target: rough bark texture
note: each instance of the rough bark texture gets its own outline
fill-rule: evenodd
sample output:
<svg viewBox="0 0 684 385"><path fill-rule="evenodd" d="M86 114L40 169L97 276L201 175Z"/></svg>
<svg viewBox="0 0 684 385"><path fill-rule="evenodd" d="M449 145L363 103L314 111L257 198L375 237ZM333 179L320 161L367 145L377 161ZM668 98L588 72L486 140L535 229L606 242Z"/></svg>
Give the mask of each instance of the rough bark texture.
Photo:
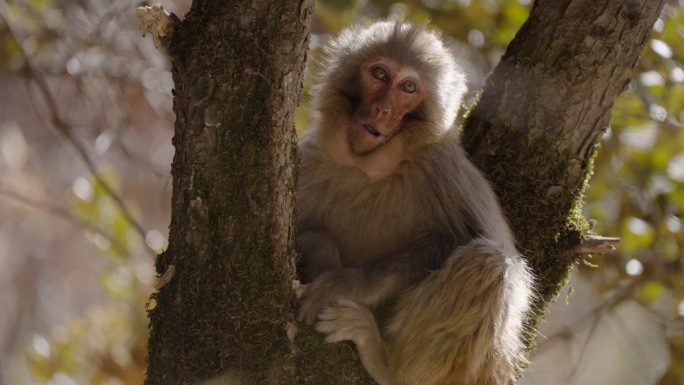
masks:
<svg viewBox="0 0 684 385"><path fill-rule="evenodd" d="M169 247L156 261L157 273L162 274L173 264L176 274L151 300L147 384L187 384L230 371L247 384L295 384L292 344L286 333L293 320L290 283L294 277L294 243L293 210L297 157L293 112L300 94L314 0L251 1L195 0L190 11L176 28L167 45L173 68L175 125L174 143L172 216Z"/></svg>
<svg viewBox="0 0 684 385"><path fill-rule="evenodd" d="M608 126L614 100L626 86L665 0L536 0L527 21L518 33L488 81L477 105L470 113L464 128L464 144L476 163L494 184L522 250L526 255L537 276L537 288L539 295L530 324L535 326L542 315L545 304L559 292L578 256L573 251L588 227L580 215L581 200L591 172L592 162L600 137Z"/></svg>

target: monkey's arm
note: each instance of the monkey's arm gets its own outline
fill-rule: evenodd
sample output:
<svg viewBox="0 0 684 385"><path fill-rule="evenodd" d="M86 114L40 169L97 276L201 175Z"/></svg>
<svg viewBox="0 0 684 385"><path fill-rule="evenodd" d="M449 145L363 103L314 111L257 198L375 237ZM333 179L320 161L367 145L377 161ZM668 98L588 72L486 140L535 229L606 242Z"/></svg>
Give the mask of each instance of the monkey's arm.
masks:
<svg viewBox="0 0 684 385"><path fill-rule="evenodd" d="M343 268L338 247L333 238L327 232L320 230L307 230L297 237L297 246L303 256L307 282L311 282L317 277L327 271Z"/></svg>
<svg viewBox="0 0 684 385"><path fill-rule="evenodd" d="M339 299L354 301L367 306L373 306L400 292L404 289L419 282L427 276L430 272L440 268L445 258L456 246L453 239L437 234L427 234L416 241L403 250L385 255L354 267L331 270L324 273L318 277L308 286L303 295L298 318L307 324L312 324L322 308L330 304L332 300Z"/></svg>

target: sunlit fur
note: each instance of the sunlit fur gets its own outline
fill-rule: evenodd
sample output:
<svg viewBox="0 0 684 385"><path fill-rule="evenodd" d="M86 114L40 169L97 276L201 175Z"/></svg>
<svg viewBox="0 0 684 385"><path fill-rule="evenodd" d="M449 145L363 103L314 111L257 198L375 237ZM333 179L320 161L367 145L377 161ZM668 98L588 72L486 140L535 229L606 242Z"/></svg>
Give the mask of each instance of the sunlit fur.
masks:
<svg viewBox="0 0 684 385"><path fill-rule="evenodd" d="M308 324L317 320L316 329L327 335L326 341L354 340L366 370L380 385L503 385L513 379L524 358L522 342L523 316L529 306L532 277L519 253L490 185L466 157L453 124L465 90L465 77L439 35L424 25L388 21L347 29L329 43L313 94L314 123L299 145L302 157L298 190L298 246L303 255L307 277L312 281L305 290L298 318ZM344 153L344 134L359 103L359 71L361 65L379 56L418 70L428 91L418 109L405 116L400 131L390 141L364 157ZM394 300L389 323L380 331L370 310L387 303Z"/></svg>

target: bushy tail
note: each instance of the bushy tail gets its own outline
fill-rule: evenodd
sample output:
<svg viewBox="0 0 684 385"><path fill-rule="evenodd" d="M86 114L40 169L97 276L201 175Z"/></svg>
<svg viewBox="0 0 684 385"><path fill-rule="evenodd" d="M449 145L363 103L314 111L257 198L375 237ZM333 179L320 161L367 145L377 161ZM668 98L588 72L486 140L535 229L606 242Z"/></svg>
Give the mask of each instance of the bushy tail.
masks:
<svg viewBox="0 0 684 385"><path fill-rule="evenodd" d="M523 347L520 339L524 314L528 309L531 293L531 274L519 255L503 255L500 247L487 240L476 239L454 251L440 270L436 271L401 299L396 315L388 327L387 336L390 347L388 362L390 370L394 372L399 385L504 385L515 376L516 368L524 360Z"/></svg>

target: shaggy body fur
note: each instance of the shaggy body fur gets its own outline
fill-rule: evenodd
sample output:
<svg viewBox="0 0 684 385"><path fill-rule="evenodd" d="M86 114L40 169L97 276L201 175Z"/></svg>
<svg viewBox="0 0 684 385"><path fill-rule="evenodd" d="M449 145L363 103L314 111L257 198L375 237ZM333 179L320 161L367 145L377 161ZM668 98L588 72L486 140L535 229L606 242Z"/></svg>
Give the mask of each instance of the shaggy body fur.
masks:
<svg viewBox="0 0 684 385"><path fill-rule="evenodd" d="M343 32L326 47L324 69L314 90L314 125L300 142L302 160L298 190L298 245L303 255L309 283L302 298L299 318L326 334L326 341L354 340L365 368L380 385L508 384L523 359L520 337L531 294L531 274L514 246L514 240L490 185L466 157L453 124L465 87L463 75L439 36L424 26L398 22L380 22L365 28L353 28ZM404 117L400 128L387 143L367 155L352 154L347 148L346 136L361 98L358 89L359 67L379 56L419 71L427 90L421 105ZM388 325L380 330L370 309L390 302L394 303Z"/></svg>

